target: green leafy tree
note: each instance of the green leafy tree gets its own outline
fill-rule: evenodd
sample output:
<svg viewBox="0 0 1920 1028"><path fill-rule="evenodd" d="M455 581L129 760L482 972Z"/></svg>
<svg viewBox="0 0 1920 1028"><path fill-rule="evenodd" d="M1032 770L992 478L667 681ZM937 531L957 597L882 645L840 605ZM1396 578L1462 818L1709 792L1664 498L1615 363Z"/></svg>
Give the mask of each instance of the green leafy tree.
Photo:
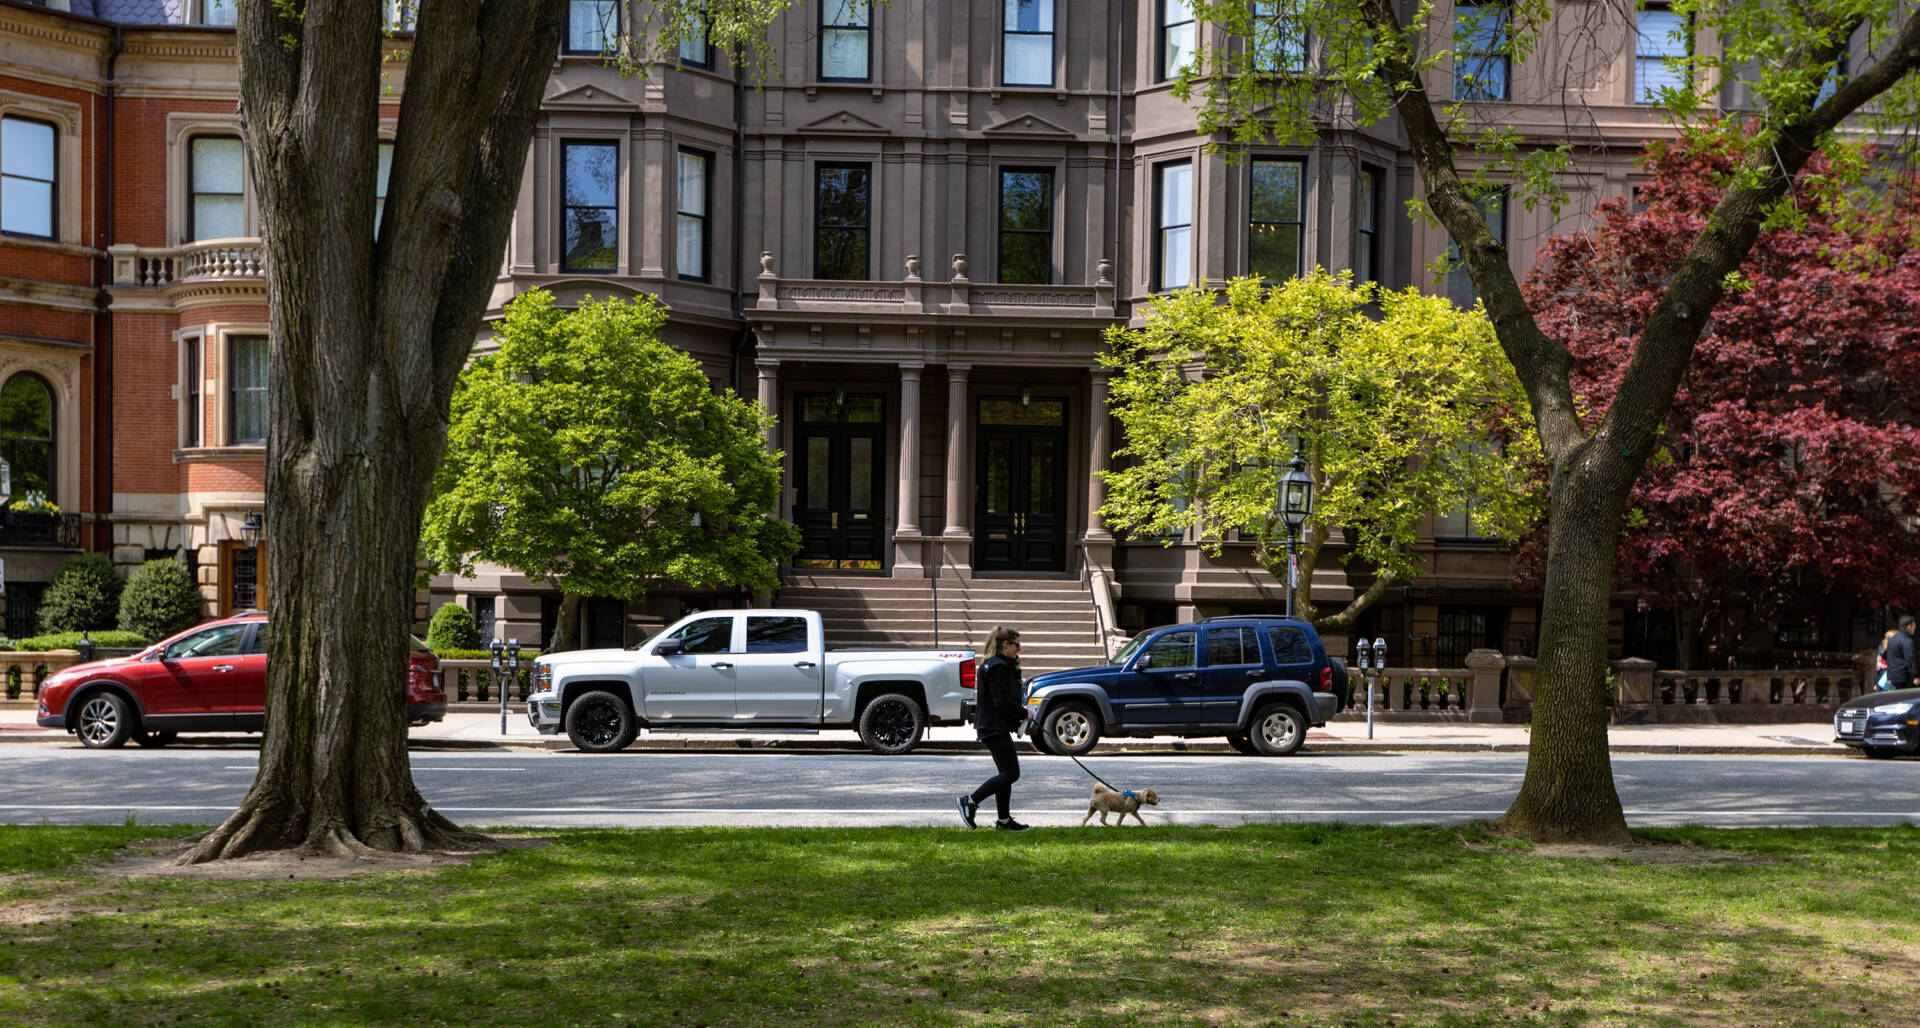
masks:
<svg viewBox="0 0 1920 1028"><path fill-rule="evenodd" d="M40 632L45 633L108 630L115 629L122 591L126 584L108 558L98 553L86 553L71 558L62 563L51 578L40 609Z"/></svg>
<svg viewBox="0 0 1920 1028"><path fill-rule="evenodd" d="M471 574L475 560L500 564L559 587L564 597L550 652L574 643L581 597L613 597L636 603L663 584L771 588L777 582L777 562L798 548L797 528L776 518L781 466L779 456L764 449L770 418L757 403L714 390L696 360L657 338L668 311L654 298L586 303L575 312L560 310L545 291L532 290L510 303L496 335L497 351L472 361L453 397L448 449L426 514L423 546L437 566Z"/></svg>
<svg viewBox="0 0 1920 1028"><path fill-rule="evenodd" d="M427 639L429 648L437 652L445 650L474 650L480 648L481 643L476 620L471 611L459 603L447 602L437 609L431 619Z"/></svg>
<svg viewBox="0 0 1920 1028"><path fill-rule="evenodd" d="M1316 483L1316 510L1301 532L1301 567L1310 569L1336 529L1344 529L1348 555L1375 571L1372 584L1339 611L1322 614L1310 600L1310 575L1301 575L1293 607L1323 630L1344 630L1392 584L1412 578L1421 570L1415 548L1425 519L1471 503L1477 528L1490 535L1516 539L1536 516L1537 444L1519 387L1484 315L1414 291L1390 292L1321 272L1268 289L1251 277L1231 281L1222 297L1199 287L1156 298L1141 330L1110 329L1104 364L1116 370L1109 402L1124 432L1116 469L1102 473L1111 491L1101 513L1111 526L1151 537L1193 530L1206 552L1217 555L1231 532L1255 540L1255 560L1285 582L1286 528L1274 510L1278 484L1298 446Z"/></svg>
<svg viewBox="0 0 1920 1028"><path fill-rule="evenodd" d="M117 626L122 630L138 633L150 639L163 639L196 623L203 617L202 599L190 571L178 560L170 557L147 561L131 575L120 601Z"/></svg>
<svg viewBox="0 0 1920 1028"><path fill-rule="evenodd" d="M1833 169L1807 170L1816 152L1860 154L1868 128L1909 158L1920 141L1920 9L1907 0L1783 3L1773 0L1679 0L1671 6L1692 37L1714 45L1678 47L1667 65L1675 84L1649 95L1683 138L1726 141L1736 159L1721 194L1645 313L1633 312L1618 331L1638 337L1630 362L1606 411L1584 411L1575 400L1568 347L1543 331L1516 280L1505 245L1476 203L1490 186L1509 185L1517 202L1558 208L1566 198L1559 185L1578 156L1571 144L1540 146L1511 124L1504 100L1510 85L1576 105L1610 64L1632 59L1634 6L1523 0L1500 4L1406 6L1389 0L1195 0L1203 44L1176 88L1200 106L1202 126L1229 148L1255 142L1311 143L1327 130L1351 131L1393 116L1418 174L1424 202L1416 206L1449 233L1528 397L1549 470L1548 552L1527 774L1500 826L1517 836L1616 843L1630 839L1608 758L1607 636L1615 552L1632 490L1660 441L1699 337L1763 229L1796 218L1788 194L1820 193L1825 203L1868 211L1881 204L1864 161L1837 156ZM1845 60L1856 37L1865 59Z"/></svg>

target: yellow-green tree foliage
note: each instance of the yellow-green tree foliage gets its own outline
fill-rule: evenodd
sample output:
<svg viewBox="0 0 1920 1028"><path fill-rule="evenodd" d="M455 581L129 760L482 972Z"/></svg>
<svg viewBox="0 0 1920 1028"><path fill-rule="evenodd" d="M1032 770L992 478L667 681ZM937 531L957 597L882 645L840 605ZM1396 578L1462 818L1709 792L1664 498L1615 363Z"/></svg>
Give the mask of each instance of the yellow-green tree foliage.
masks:
<svg viewBox="0 0 1920 1028"><path fill-rule="evenodd" d="M1316 485L1316 507L1301 536L1302 567L1307 569L1338 528L1345 531L1348 559L1357 558L1376 573L1375 585L1341 611L1316 619L1325 627L1344 627L1389 585L1420 573L1415 547L1427 518L1469 506L1479 534L1512 539L1536 517L1538 443L1516 378L1484 314L1414 290L1392 292L1318 272L1271 288L1252 278L1235 279L1221 293L1198 287L1155 298L1140 330L1110 329L1104 363L1115 371L1109 403L1124 432L1113 470L1102 473L1110 492L1101 513L1110 526L1141 536L1175 537L1190 532L1215 556L1229 538L1254 541L1256 559L1276 575L1284 577L1286 528L1275 512L1277 485L1298 445ZM1305 593L1306 575L1295 609L1314 617Z"/></svg>

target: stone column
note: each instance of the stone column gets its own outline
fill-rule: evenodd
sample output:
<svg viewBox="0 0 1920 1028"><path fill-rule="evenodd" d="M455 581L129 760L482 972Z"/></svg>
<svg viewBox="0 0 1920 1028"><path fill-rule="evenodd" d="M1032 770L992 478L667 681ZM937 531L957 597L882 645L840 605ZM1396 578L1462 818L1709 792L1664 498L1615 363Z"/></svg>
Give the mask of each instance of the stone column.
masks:
<svg viewBox="0 0 1920 1028"><path fill-rule="evenodd" d="M1503 719L1500 697L1500 682L1506 666L1506 659L1499 651L1488 649L1473 649L1464 657L1469 673L1467 681L1468 721L1498 723Z"/></svg>
<svg viewBox="0 0 1920 1028"><path fill-rule="evenodd" d="M763 357L756 360L756 367L758 378L758 400L769 416L776 419L767 430L766 444L769 451L779 450L779 428L777 420L779 413L779 399L778 376L780 361Z"/></svg>
<svg viewBox="0 0 1920 1028"><path fill-rule="evenodd" d="M950 362L947 367L948 380L946 469L945 480L945 522L941 542L946 566L958 572L970 569L971 529L969 523L971 494L965 474L968 462L969 382L970 365Z"/></svg>
<svg viewBox="0 0 1920 1028"><path fill-rule="evenodd" d="M1111 455L1110 417L1107 406L1109 372L1102 368L1090 372L1088 441L1088 478L1086 536L1090 546L1097 542L1107 544L1109 552L1113 537L1104 527L1098 513L1106 498L1106 487L1099 473L1107 468Z"/></svg>
<svg viewBox="0 0 1920 1028"><path fill-rule="evenodd" d="M922 364L901 366L898 506L894 533L894 577L924 577L924 539L919 524L920 452L920 403Z"/></svg>

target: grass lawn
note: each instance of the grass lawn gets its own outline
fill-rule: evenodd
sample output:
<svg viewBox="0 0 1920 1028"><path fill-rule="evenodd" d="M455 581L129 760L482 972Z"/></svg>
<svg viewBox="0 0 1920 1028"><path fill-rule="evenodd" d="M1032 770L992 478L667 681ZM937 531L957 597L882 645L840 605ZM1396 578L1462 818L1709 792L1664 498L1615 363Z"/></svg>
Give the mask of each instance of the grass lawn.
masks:
<svg viewBox="0 0 1920 1028"><path fill-rule="evenodd" d="M80 1024L804 1025L808 1024L1853 1025L1918 1023L1920 830L1661 830L1643 837L1702 848L1627 860L1552 857L1466 829L1315 826L1037 830L1021 835L955 829L546 831L553 846L496 853L452 869L322 881L102 877L88 867L130 840L184 834L186 829L0 827L0 1024Z"/></svg>

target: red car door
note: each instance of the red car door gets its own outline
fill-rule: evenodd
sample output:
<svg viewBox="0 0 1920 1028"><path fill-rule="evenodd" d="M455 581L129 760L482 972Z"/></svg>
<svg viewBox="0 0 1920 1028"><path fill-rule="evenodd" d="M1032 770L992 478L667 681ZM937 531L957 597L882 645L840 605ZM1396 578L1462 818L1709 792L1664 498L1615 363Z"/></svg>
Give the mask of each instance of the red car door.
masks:
<svg viewBox="0 0 1920 1028"><path fill-rule="evenodd" d="M231 675L232 696L230 709L235 717L235 727L242 730L260 730L264 724L264 708L266 684L266 652L268 622L258 621L253 623L242 654L233 662L235 668Z"/></svg>
<svg viewBox="0 0 1920 1028"><path fill-rule="evenodd" d="M148 670L140 698L147 715L160 717L183 716L208 718L209 727L224 727L221 719L231 722L244 647L251 623L231 622L213 625L171 642Z"/></svg>

